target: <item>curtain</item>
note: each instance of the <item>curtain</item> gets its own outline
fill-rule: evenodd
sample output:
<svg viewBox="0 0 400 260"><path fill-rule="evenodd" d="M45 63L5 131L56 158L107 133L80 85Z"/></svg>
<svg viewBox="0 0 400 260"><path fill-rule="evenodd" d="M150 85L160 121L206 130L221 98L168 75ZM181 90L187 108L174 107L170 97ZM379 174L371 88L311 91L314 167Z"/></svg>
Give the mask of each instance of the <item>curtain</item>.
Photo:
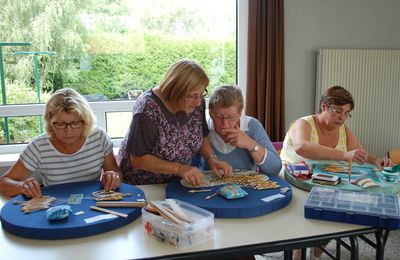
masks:
<svg viewBox="0 0 400 260"><path fill-rule="evenodd" d="M249 0L248 43L247 91L246 96L246 114L257 118L263 125L272 142L273 141L283 141L285 134L284 87L284 0Z"/></svg>

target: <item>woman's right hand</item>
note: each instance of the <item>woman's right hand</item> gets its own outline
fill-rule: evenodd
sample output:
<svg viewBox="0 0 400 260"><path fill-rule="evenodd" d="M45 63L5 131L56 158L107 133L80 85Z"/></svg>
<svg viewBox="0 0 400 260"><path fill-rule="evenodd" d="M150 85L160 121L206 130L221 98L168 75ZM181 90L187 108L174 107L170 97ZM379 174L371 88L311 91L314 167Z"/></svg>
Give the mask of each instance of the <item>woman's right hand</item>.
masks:
<svg viewBox="0 0 400 260"><path fill-rule="evenodd" d="M21 183L21 193L29 198L41 197L42 195L40 185L38 181L36 179L32 178L29 178L27 179Z"/></svg>
<svg viewBox="0 0 400 260"><path fill-rule="evenodd" d="M356 162L360 164L365 164L363 163L367 162L368 156L367 152L364 149L360 149L358 148L351 151L346 152L344 155L344 159L347 161L351 160L350 159L354 162Z"/></svg>
<svg viewBox="0 0 400 260"><path fill-rule="evenodd" d="M193 186L197 186L201 184L203 175L199 169L195 167L181 164L179 167L179 171L178 175L188 183Z"/></svg>

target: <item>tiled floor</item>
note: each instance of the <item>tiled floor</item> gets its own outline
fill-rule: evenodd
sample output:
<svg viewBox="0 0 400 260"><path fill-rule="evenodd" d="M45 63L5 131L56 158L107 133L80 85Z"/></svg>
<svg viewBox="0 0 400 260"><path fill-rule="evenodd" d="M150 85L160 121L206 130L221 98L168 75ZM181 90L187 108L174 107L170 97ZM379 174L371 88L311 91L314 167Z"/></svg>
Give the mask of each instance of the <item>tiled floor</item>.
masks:
<svg viewBox="0 0 400 260"><path fill-rule="evenodd" d="M400 230L395 231L391 231L389 235L387 243L385 248L384 259L387 260L395 260L400 259ZM370 246L360 239L358 239L359 249L359 259L366 260L375 260L375 249ZM269 254L261 255L257 255L256 258L258 260L278 260L283 259L283 251L278 253ZM335 241L331 241L328 245L326 249L334 255L335 255L335 251L336 245ZM350 254L345 248L341 247L342 248L341 255L341 259L346 260L350 259ZM322 255L320 260L325 260L332 259L326 255ZM367 236L370 240L375 241L374 235L369 235ZM306 258L309 259L309 252Z"/></svg>

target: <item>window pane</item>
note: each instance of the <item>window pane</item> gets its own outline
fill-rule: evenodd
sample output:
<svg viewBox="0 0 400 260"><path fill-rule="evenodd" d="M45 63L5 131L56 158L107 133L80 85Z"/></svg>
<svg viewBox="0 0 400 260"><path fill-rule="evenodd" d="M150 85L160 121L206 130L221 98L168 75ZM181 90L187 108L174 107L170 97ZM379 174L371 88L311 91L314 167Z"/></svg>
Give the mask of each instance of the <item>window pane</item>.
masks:
<svg viewBox="0 0 400 260"><path fill-rule="evenodd" d="M0 118L0 144L7 144L27 143L33 138L41 133L41 129L44 129L44 125L43 120L41 116L22 116L20 117L16 117ZM9 134L7 137L7 133L7 128ZM9 140L7 143L7 138Z"/></svg>
<svg viewBox="0 0 400 260"><path fill-rule="evenodd" d="M236 0L206 0L198 1L176 0L91 0L85 1L73 0L60 2L59 0L37 1L14 0L5 2L0 17L3 28L0 32L0 39L6 39L10 42L31 42L32 46L20 46L4 47L4 60L7 104L44 102L46 93L62 87L72 87L93 101L129 99L129 91L149 89L158 83L168 67L179 59L188 58L197 60L206 70L210 78L210 89L220 84L236 84Z"/></svg>
<svg viewBox="0 0 400 260"><path fill-rule="evenodd" d="M124 137L129 127L131 120L132 116L132 112L107 112L106 115L107 132L111 138L120 138Z"/></svg>
<svg viewBox="0 0 400 260"><path fill-rule="evenodd" d="M25 104L44 103L55 89L70 87L75 89L90 101L134 100L138 94L158 84L168 67L179 59L187 58L196 60L204 67L210 78L209 94L216 85L236 83L237 48L236 43L236 0L204 0L200 1L178 0L89 0L85 1L75 0L61 1L57 0L37 1L15 0L3 2L0 14L0 38L2 42L12 42L14 46L2 46L0 53L4 62L4 84L0 92L1 104ZM41 132L38 119L32 121L33 117L26 117L26 122L22 119L8 117L8 125L4 118L10 113L0 113L4 117L0 120L0 144L8 143L7 138L12 143L26 142ZM109 121L117 120L117 115L106 115L103 110L95 112L101 127L108 128L112 137L124 136L128 126L115 127ZM127 109L117 110L131 112L132 105L127 105ZM0 112L4 109L0 104ZM32 44L27 46L26 41ZM106 111L117 111L110 109Z"/></svg>

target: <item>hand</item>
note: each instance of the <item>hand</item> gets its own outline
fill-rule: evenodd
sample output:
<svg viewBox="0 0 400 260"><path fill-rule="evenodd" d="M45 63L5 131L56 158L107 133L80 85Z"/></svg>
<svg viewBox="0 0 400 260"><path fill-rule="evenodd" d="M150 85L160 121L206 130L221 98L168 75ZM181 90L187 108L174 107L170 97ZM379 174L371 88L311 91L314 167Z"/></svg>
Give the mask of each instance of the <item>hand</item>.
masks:
<svg viewBox="0 0 400 260"><path fill-rule="evenodd" d="M242 148L250 150L252 149L254 145L254 141L247 134L240 130L240 128L231 128L229 129L222 129L221 132L225 135L226 139L227 142L233 146Z"/></svg>
<svg viewBox="0 0 400 260"><path fill-rule="evenodd" d="M344 159L347 161L351 160L350 159L354 162L356 162L360 164L364 164L367 160L368 156L367 152L363 149L356 149L345 153L344 155Z"/></svg>
<svg viewBox="0 0 400 260"><path fill-rule="evenodd" d="M197 186L201 184L202 183L203 175L198 168L192 166L186 165L181 164L179 167L179 171L178 175L184 180L188 183L193 186Z"/></svg>
<svg viewBox="0 0 400 260"><path fill-rule="evenodd" d="M106 191L113 190L114 190L119 187L120 183L121 183L121 179L120 175L116 172L112 171L106 171L101 174L100 179L102 183L104 188Z"/></svg>
<svg viewBox="0 0 400 260"><path fill-rule="evenodd" d="M32 178L28 178L28 179L22 182L21 187L21 193L26 196L30 198L41 197L42 195L40 185L36 179Z"/></svg>
<svg viewBox="0 0 400 260"><path fill-rule="evenodd" d="M211 159L208 162L212 171L215 173L218 178L227 177L231 176L233 171L232 166L227 163L223 161L221 161L215 158Z"/></svg>
<svg viewBox="0 0 400 260"><path fill-rule="evenodd" d="M382 171L383 167L392 167L394 165L392 161L389 158L385 157L384 158L380 158L376 160L375 164L378 166L378 170Z"/></svg>

